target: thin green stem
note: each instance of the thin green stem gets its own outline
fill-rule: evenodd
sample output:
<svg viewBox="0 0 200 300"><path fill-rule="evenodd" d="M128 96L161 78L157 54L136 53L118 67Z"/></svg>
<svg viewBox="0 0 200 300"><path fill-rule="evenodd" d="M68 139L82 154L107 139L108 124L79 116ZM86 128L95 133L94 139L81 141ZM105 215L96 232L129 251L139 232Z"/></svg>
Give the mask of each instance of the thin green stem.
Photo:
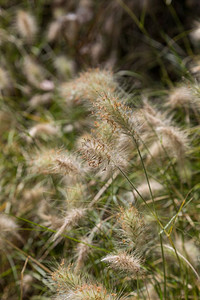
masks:
<svg viewBox="0 0 200 300"><path fill-rule="evenodd" d="M144 166L144 162L140 151L139 146L137 142L137 141L133 135L132 138L133 136L133 140L136 146L140 159L145 175L146 179L149 189L151 197L151 199L153 203L153 207L156 214L157 216L157 213L155 207L155 203L152 191L149 180L145 165Z"/></svg>
<svg viewBox="0 0 200 300"><path fill-rule="evenodd" d="M167 298L167 294L166 290L167 292L166 287L167 289L166 273L165 261L164 252L162 239L162 235L160 233L160 240L161 250L163 263L163 267L164 281L164 299L166 300Z"/></svg>

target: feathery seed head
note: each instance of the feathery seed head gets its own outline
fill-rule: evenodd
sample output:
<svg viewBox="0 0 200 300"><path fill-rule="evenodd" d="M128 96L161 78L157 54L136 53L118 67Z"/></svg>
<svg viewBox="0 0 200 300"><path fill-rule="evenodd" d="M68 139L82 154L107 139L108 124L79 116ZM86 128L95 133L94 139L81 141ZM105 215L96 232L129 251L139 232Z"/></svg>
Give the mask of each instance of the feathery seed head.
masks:
<svg viewBox="0 0 200 300"><path fill-rule="evenodd" d="M142 110L141 110L145 120L147 123L146 125L152 129L152 127L162 126L167 125L169 125L171 121L169 118L166 118L166 115L157 110L156 108L151 105L150 104L147 100L144 100L144 106Z"/></svg>
<svg viewBox="0 0 200 300"><path fill-rule="evenodd" d="M78 19L78 15L74 13L69 13L65 15L61 18L62 26L62 33L65 38L66 40L67 38L68 44L73 47L77 39L79 30L80 28L79 20Z"/></svg>
<svg viewBox="0 0 200 300"><path fill-rule="evenodd" d="M111 170L118 167L123 168L127 165L127 161L125 157L123 157L123 151L120 152L120 149L117 149L112 146L105 143L102 140L87 136L89 137L85 139L83 139L81 148L79 150L84 160L87 161L90 167L98 170L107 171Z"/></svg>
<svg viewBox="0 0 200 300"><path fill-rule="evenodd" d="M76 175L81 173L81 168L77 161L72 158L72 155L71 157L63 156L59 156L55 158L56 166L55 164L54 171L55 173L59 173L61 169L64 173L65 174L72 174Z"/></svg>
<svg viewBox="0 0 200 300"><path fill-rule="evenodd" d="M194 43L198 43L200 40L200 22L196 22L195 28L194 28L190 34L191 39Z"/></svg>
<svg viewBox="0 0 200 300"><path fill-rule="evenodd" d="M168 149L172 150L173 154L180 160L181 159L185 156L186 151L188 147L188 141L187 136L185 132L180 130L179 128L171 126L164 126L162 127L158 127L157 130L158 134L161 136L161 140L163 136L164 138Z"/></svg>
<svg viewBox="0 0 200 300"><path fill-rule="evenodd" d="M140 215L137 209L133 206L132 206L128 208L120 208L120 212L118 215L118 222L121 228L121 231L123 244L127 245L132 248L138 249L141 251L144 245L147 241L147 233L145 224L144 220Z"/></svg>
<svg viewBox="0 0 200 300"><path fill-rule="evenodd" d="M60 74L66 77L67 75L70 79L75 72L75 66L74 61L69 58L67 58L63 55L64 56L59 56L55 58L55 62L54 63L55 67Z"/></svg>
<svg viewBox="0 0 200 300"><path fill-rule="evenodd" d="M137 132L137 128L133 112L130 108L120 101L121 96L113 93L108 92L110 93L102 92L93 104L94 113L95 113L98 118L102 121L107 123L112 127L113 131L118 131L125 134L126 135L135 136Z"/></svg>
<svg viewBox="0 0 200 300"><path fill-rule="evenodd" d="M35 35L37 32L37 27L35 19L31 14L25 11L21 10L20 10L17 12L16 25L18 32L22 38L24 38L26 41L31 42L35 36Z"/></svg>
<svg viewBox="0 0 200 300"><path fill-rule="evenodd" d="M86 22L90 21L93 15L93 11L92 8L93 4L91 0L81 0L77 9L77 14L80 24L84 24Z"/></svg>
<svg viewBox="0 0 200 300"><path fill-rule="evenodd" d="M82 142L82 146L80 150L84 159L88 162L89 166L93 168L97 168L101 167L104 169L105 169L109 166L111 161L111 157L109 152L105 145L100 141L91 137L92 138L87 137L89 138L83 140Z"/></svg>
<svg viewBox="0 0 200 300"><path fill-rule="evenodd" d="M34 155L32 160L30 164L29 162L30 167L30 171L33 173L46 174L56 174L65 175L76 176L81 174L81 172L84 172L84 168L81 165L77 157L75 157L65 151L64 152L61 148L60 150L48 149L43 148Z"/></svg>
<svg viewBox="0 0 200 300"><path fill-rule="evenodd" d="M5 237L7 239L11 239L14 237L18 237L16 238L20 239L20 235L17 232L19 227L18 226L14 220L10 217L3 214L0 214L0 249L4 249L2 248L6 246L6 245L4 241Z"/></svg>
<svg viewBox="0 0 200 300"><path fill-rule="evenodd" d="M199 57L195 59L194 60L191 64L190 69L191 73L199 78L200 74L200 61Z"/></svg>
<svg viewBox="0 0 200 300"><path fill-rule="evenodd" d="M101 285L91 284L87 284L87 283L80 286L75 289L75 290L68 293L66 299L73 300L115 300L119 299L116 294L112 293L113 294L109 294L105 288Z"/></svg>
<svg viewBox="0 0 200 300"><path fill-rule="evenodd" d="M53 97L52 93L45 93L41 95L39 94L32 97L29 102L30 107L33 108L37 107L41 105L45 105L51 103Z"/></svg>
<svg viewBox="0 0 200 300"><path fill-rule="evenodd" d="M80 102L78 101L88 100L93 102L97 98L100 93L104 92L113 91L115 90L117 86L113 78L113 76L112 72L104 70L94 69L89 70L89 71L81 73L78 78L70 82L64 83L61 87L61 93L64 98L66 98L67 103L68 102L73 101Z"/></svg>
<svg viewBox="0 0 200 300"><path fill-rule="evenodd" d="M51 274L51 278L53 281L56 287L57 292L61 294L63 293L61 292L67 292L71 290L74 290L76 287L81 285L82 281L80 275L74 273L72 267L72 265L70 265L66 268L64 265L64 261L62 261L58 268Z"/></svg>
<svg viewBox="0 0 200 300"><path fill-rule="evenodd" d="M29 274L25 274L23 278L23 282L22 280L21 282L23 289L24 294L26 294L31 290L34 279L33 276L32 276Z"/></svg>
<svg viewBox="0 0 200 300"><path fill-rule="evenodd" d="M98 285L94 283L89 282L89 280L83 277L80 273L78 274L73 270L73 266L70 265L69 267L65 268L63 262L59 267L56 271L52 273L52 281L56 288L56 294L54 298L56 300L64 299L75 300L114 300L121 299L115 295L117 294L109 294L106 290L102 285Z"/></svg>
<svg viewBox="0 0 200 300"><path fill-rule="evenodd" d="M62 23L58 20L54 20L56 21L51 22L49 28L48 27L47 39L50 43L51 42L57 39L60 34L60 32L62 27Z"/></svg>
<svg viewBox="0 0 200 300"><path fill-rule="evenodd" d="M1 214L0 215L0 231L2 235L5 232L9 232L16 231L18 228L17 224L9 217L5 215Z"/></svg>
<svg viewBox="0 0 200 300"><path fill-rule="evenodd" d="M112 141L117 140L118 137L119 139L119 135L116 133L114 133L112 128L108 123L95 121L94 124L95 129L92 129L92 133L96 136L94 137L101 139L106 142L109 143L110 143L112 139Z"/></svg>
<svg viewBox="0 0 200 300"><path fill-rule="evenodd" d="M59 133L59 128L50 123L41 123L34 126L29 129L29 135L32 137L37 137L45 135L46 136L51 136L58 135Z"/></svg>
<svg viewBox="0 0 200 300"><path fill-rule="evenodd" d="M23 66L23 70L26 77L29 82L34 86L38 88L40 88L41 83L44 81L44 71L42 67L34 60L29 56L26 56L24 59Z"/></svg>
<svg viewBox="0 0 200 300"><path fill-rule="evenodd" d="M175 108L182 107L189 107L189 106L194 104L194 96L192 92L191 88L185 86L181 86L174 89L169 96L167 104L173 109Z"/></svg>
<svg viewBox="0 0 200 300"><path fill-rule="evenodd" d="M141 258L135 254L134 253L132 254L131 255L125 252L120 252L116 254L111 254L102 259L102 261L107 262L110 266L112 268L118 270L122 272L130 275L134 278L136 278L141 275L143 274L143 270L141 266Z"/></svg>
<svg viewBox="0 0 200 300"><path fill-rule="evenodd" d="M166 149L167 151L168 147L168 141L163 135L161 142L160 141L156 141L152 143L148 150L149 152L147 156L147 164L151 163L149 162L154 162L156 158L157 159L163 157L166 155L165 150Z"/></svg>
<svg viewBox="0 0 200 300"><path fill-rule="evenodd" d="M48 30L47 37L48 41L51 42L52 42L59 39L63 37L68 40L67 41L72 47L77 38L77 36L79 29L79 23L78 16L74 13L67 13L69 14L64 14L57 16L56 20L52 22L51 23Z"/></svg>

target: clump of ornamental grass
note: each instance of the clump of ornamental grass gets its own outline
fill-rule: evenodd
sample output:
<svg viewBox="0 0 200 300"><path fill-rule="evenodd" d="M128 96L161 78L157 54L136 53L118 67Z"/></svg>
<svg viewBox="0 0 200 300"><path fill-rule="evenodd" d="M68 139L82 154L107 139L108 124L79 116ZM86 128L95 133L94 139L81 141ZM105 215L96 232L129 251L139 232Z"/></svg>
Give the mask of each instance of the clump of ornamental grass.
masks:
<svg viewBox="0 0 200 300"><path fill-rule="evenodd" d="M95 69L94 69L89 70L89 71L81 73L78 78L66 83L63 83L60 88L61 93L64 98L65 98L67 103L74 102L81 102L85 100L91 101L92 102L96 101L96 99L100 93L107 92L113 92L117 87L117 85L114 79L113 74L111 71Z"/></svg>
<svg viewBox="0 0 200 300"><path fill-rule="evenodd" d="M30 167L30 172L36 174L44 174L67 175L74 177L73 176L75 177L84 173L84 168L78 157L75 156L62 149L56 149L58 150L52 149L42 148L34 153L31 160L27 157L27 161Z"/></svg>
<svg viewBox="0 0 200 300"><path fill-rule="evenodd" d="M44 254L41 259L48 256L63 239L72 237L71 242L64 245L66 252L76 253L73 259L70 255L69 260L74 259L74 266L65 271L63 265L53 275L53 284L57 289L54 299L120 299L118 295L111 294L103 288L101 284L92 283L78 275L83 268L87 273L88 265L91 269L91 261L95 261L97 276L99 272L98 264L99 260L109 265L115 272L119 272L123 277L133 279L142 279L145 273L144 258L151 250L149 236L149 231L142 215L133 205L137 196L137 191L142 195L143 200L150 196L151 192L155 194L163 189L162 185L154 180L144 181L144 174L138 170L137 152L141 149L140 160L143 159L144 144L140 143L142 139L149 149L145 148L154 158L162 157L161 153L167 157L169 151L169 157L175 156L178 161L186 155L188 146L187 135L173 124L168 114L159 110L145 101L142 109L131 109L126 103L125 93L120 93L113 89L102 93L99 86L93 95L79 97L80 101L85 99L90 101L90 107L97 119L91 133L84 136L73 143L71 152L54 147L50 149L44 146L40 147L39 140L37 140L38 149L27 157L28 167L32 174L39 175L62 175L62 186L57 186L57 178L53 176L49 178L55 187L55 195L62 193L62 198L55 199L55 206L59 200L59 208L48 210L48 201L38 204L37 216L44 226L48 227L50 231L54 232L47 242L48 248L45 252L45 244L40 252ZM29 134L33 139L45 135L49 136L54 134L54 128L46 124L38 124L29 130ZM110 208L110 203L125 204L126 199L122 195L126 195L127 188L126 184L130 184L134 189L128 206L122 207L116 217ZM24 186L22 182L20 194L27 204L43 198L43 192L35 190L35 192L23 191ZM96 245L100 239L103 248L110 250L110 254L100 259L96 259L97 251L91 252L92 246ZM96 233L104 222L111 228L116 219L115 228L109 230L110 238L106 239L102 235L99 239ZM99 173L110 174L115 171L101 188L92 176ZM129 180L130 161L135 171ZM117 278L117 289L123 288L123 283ZM99 224L91 229L91 221L95 223L98 218ZM91 199L91 204L87 209L84 202ZM137 186L137 190L134 187L134 180L142 183ZM121 173L127 181L125 185L120 176ZM79 242L77 247L72 247L75 240ZM96 195L92 194L94 190L98 191ZM87 230L84 222L87 218ZM102 177L94 177L102 181ZM152 205L149 200L148 209ZM151 257L148 262L151 267ZM63 211L59 216L58 210ZM19 167L17 172L21 175ZM111 237L113 231L115 238ZM131 288L125 287L129 292ZM154 235L155 225L152 230ZM136 158L136 166L133 158ZM37 189L41 186L36 184ZM118 192L122 197L118 197ZM25 213L22 208L21 213ZM108 271L108 276L112 273ZM152 177L157 178L156 174ZM113 176L116 172L117 176ZM71 182L68 178L72 178ZM151 187L150 193L149 183Z"/></svg>
<svg viewBox="0 0 200 300"><path fill-rule="evenodd" d="M51 281L56 290L55 296L52 298L57 300L61 299L86 300L96 300L94 299L103 300L113 300L122 299L122 298L113 293L109 293L102 285L98 283L98 284L94 283L85 276L83 276L79 271L78 275L74 270L73 266L71 265L67 267L62 262L57 270L53 272L51 277Z"/></svg>
<svg viewBox="0 0 200 300"><path fill-rule="evenodd" d="M90 0L68 1L58 0L48 1L2 1L0 12L0 99L3 109L0 113L0 190L0 245L5 254L1 259L0 272L0 299L5 300L23 299L86 300L113 300L122 299L121 294L130 299L199 299L199 281L195 281L192 271L198 279L198 228L199 218L198 214L199 126L200 95L198 51L200 38L199 21L189 35L193 43L192 48L184 27L189 28L190 18L195 19L199 0L186 0L181 8L180 1L139 0L135 1L94 1ZM66 267L62 263L53 274L51 279L42 278L52 261L65 257L75 265ZM129 96L116 81L113 72L108 68L118 69L120 63L124 68L123 75L127 89L132 89L133 94ZM161 195L163 186L149 178L161 178L168 188L166 197L157 197L154 204L149 194ZM150 24L155 12L161 15L163 28ZM186 167L190 176L182 180L182 175L177 176L177 161L182 170ZM196 57L196 64L191 72L196 74L193 79L187 68ZM83 138L76 148L78 138L92 127L91 133ZM20 227L17 222L6 214L11 214L22 220ZM102 66L101 69L86 69L87 65ZM190 151L188 151L188 138L186 132L191 136ZM183 14L188 7L187 24ZM23 243L19 243L21 229L23 233ZM143 278L145 266L148 266L148 274ZM179 86L180 77L188 79ZM76 70L88 70L76 76ZM140 95L147 95L149 101L144 101ZM141 194L144 204L138 197L137 190ZM110 286L120 294L111 293ZM166 86L178 88L165 90ZM144 206L148 213L143 215ZM130 53L129 49L135 49L134 53ZM161 78L155 82L153 78Z"/></svg>
<svg viewBox="0 0 200 300"><path fill-rule="evenodd" d="M16 28L21 38L30 43L31 42L32 42L38 30L35 18L33 15L28 12L23 10L19 10L18 12L17 10L16 23Z"/></svg>
<svg viewBox="0 0 200 300"><path fill-rule="evenodd" d="M113 253L108 255L101 260L102 261L108 263L112 269L119 271L123 273L123 275L128 275L132 277L133 278L137 278L143 275L144 274L144 270L142 267L142 261L140 257L140 256L135 253L132 253L130 254L123 251L124 252L119 251L118 253Z"/></svg>

